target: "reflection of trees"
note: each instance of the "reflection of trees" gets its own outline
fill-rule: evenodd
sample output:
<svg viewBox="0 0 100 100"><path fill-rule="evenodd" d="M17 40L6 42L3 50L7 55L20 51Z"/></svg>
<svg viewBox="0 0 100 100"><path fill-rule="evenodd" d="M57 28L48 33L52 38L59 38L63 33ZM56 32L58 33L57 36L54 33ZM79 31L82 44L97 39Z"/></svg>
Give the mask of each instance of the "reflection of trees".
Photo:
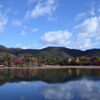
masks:
<svg viewBox="0 0 100 100"><path fill-rule="evenodd" d="M56 70L52 69L38 69L40 70L34 69L28 69L30 68L24 69L20 69L21 68L17 69L1 69L0 72L0 85L1 85L7 82L11 82L24 81L39 80L44 81L50 83L56 83L68 81L73 80L77 78L79 78L83 76L100 76L100 70L98 70L96 69L97 70L92 69L94 70L86 69L87 70L83 69L70 69L72 68L68 69L54 69Z"/></svg>

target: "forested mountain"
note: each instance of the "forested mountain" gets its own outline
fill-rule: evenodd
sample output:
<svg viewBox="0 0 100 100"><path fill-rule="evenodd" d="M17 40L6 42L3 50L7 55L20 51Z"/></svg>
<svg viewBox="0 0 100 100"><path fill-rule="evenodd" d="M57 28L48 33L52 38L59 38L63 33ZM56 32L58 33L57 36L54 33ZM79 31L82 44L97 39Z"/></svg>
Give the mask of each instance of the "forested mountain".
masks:
<svg viewBox="0 0 100 100"><path fill-rule="evenodd" d="M36 57L64 57L62 58L68 57L66 58L73 57L78 57L82 56L93 57L97 56L100 57L100 49L93 49L84 51L75 49L71 49L63 47L49 47L41 49L28 49L14 48L8 48L4 46L0 45L0 53L9 53L15 55L23 55L21 54L34 55Z"/></svg>

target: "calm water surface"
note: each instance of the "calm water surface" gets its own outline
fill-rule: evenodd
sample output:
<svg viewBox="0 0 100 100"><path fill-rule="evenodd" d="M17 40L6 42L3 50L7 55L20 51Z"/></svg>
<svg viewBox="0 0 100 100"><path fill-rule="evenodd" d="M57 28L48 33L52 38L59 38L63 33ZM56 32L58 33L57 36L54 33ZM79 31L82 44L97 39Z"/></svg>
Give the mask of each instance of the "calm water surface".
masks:
<svg viewBox="0 0 100 100"><path fill-rule="evenodd" d="M82 69L44 69L37 70L29 69L3 69L1 70L0 71L0 100L100 100L100 70L98 69L94 70Z"/></svg>

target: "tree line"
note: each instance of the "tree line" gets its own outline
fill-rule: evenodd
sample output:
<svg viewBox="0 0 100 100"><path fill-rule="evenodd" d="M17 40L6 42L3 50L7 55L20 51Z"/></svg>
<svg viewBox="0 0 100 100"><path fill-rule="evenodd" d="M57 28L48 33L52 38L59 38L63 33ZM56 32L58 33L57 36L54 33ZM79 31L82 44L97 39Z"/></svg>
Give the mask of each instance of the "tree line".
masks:
<svg viewBox="0 0 100 100"><path fill-rule="evenodd" d="M99 66L100 64L100 57L90 57L92 58L83 56L81 57L64 58L58 57L35 57L32 55L20 55L16 56L8 53L0 53L0 66L6 66L11 67L15 66L15 67L19 66L23 67L28 66L34 66L32 67L39 66L54 65L58 65L62 66L67 65L85 65L89 66L90 65L94 65Z"/></svg>

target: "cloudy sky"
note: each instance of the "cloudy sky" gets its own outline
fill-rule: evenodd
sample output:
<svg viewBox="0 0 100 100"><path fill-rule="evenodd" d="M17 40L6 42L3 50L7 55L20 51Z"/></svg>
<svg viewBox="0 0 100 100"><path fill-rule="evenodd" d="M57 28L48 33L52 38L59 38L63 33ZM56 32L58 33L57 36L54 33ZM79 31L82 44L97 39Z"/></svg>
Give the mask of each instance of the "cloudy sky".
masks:
<svg viewBox="0 0 100 100"><path fill-rule="evenodd" d="M4 45L8 47L18 47L26 49L27 48L31 48L36 49L45 47L50 46L63 46L68 48L72 48L84 50L94 48L100 48L100 0L0 0L0 45Z"/></svg>

